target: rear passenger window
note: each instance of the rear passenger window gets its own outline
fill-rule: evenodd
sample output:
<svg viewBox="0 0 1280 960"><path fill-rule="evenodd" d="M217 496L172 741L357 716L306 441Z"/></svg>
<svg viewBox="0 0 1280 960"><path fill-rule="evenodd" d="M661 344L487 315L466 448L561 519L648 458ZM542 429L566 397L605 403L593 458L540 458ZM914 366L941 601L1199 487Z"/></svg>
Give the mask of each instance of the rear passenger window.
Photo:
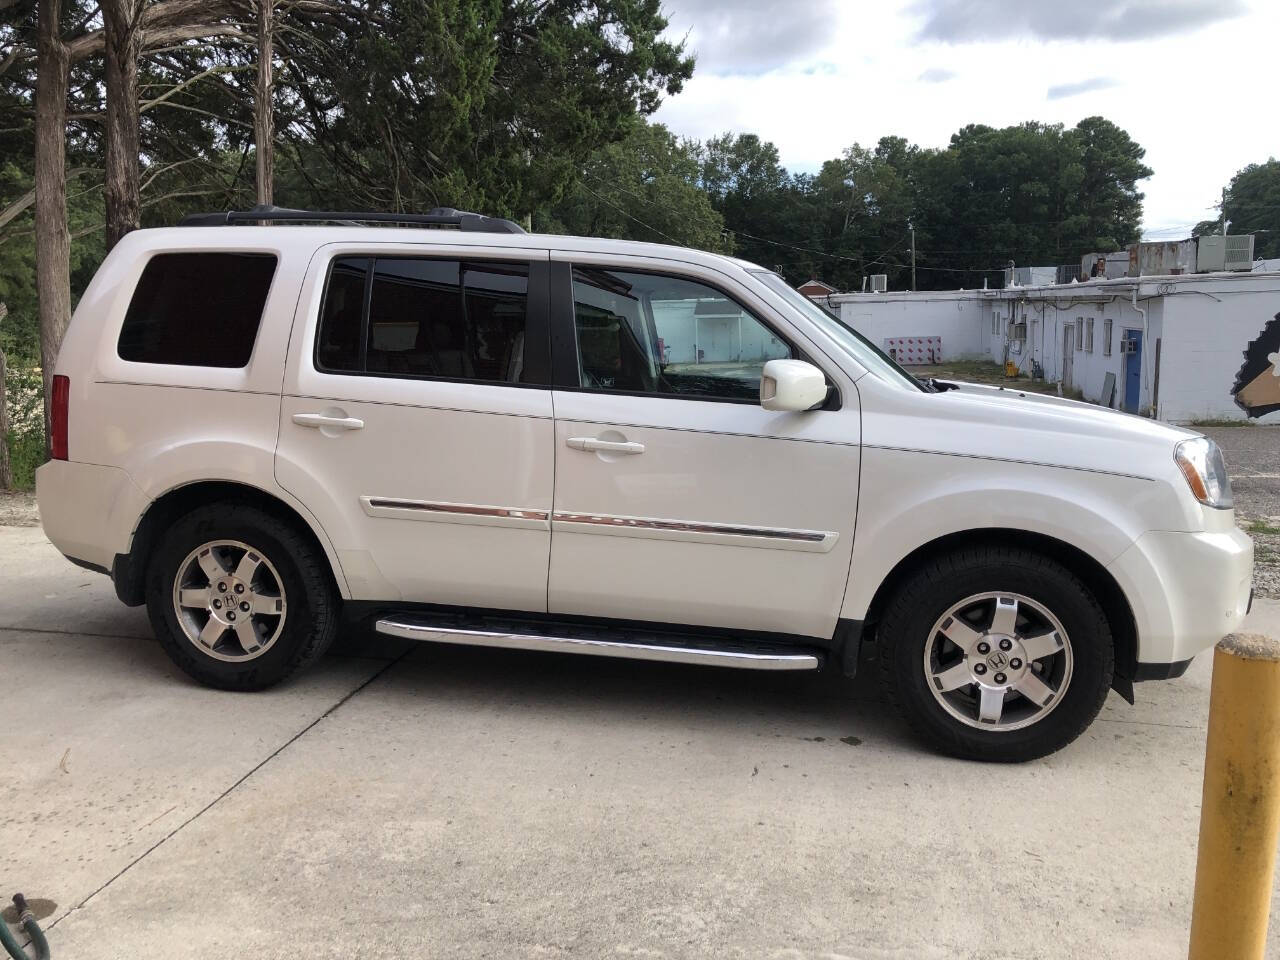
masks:
<svg viewBox="0 0 1280 960"><path fill-rule="evenodd" d="M524 363L529 274L528 264L411 258L376 258L370 272L367 258L341 259L334 262L322 307L316 357L320 370L505 383L525 383ZM371 283L365 307L365 283Z"/></svg>
<svg viewBox="0 0 1280 960"><path fill-rule="evenodd" d="M278 259L269 253L159 253L146 264L126 313L117 345L118 355L126 361L226 368L244 368L250 358Z"/></svg>

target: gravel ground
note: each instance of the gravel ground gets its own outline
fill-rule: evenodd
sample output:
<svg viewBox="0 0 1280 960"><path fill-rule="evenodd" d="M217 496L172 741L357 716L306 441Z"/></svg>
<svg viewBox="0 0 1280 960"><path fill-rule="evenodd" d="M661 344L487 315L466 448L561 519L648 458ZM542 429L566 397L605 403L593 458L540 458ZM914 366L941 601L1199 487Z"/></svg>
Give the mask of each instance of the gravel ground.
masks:
<svg viewBox="0 0 1280 960"><path fill-rule="evenodd" d="M1217 442L1223 451L1232 481L1237 523L1253 537L1255 544L1255 562L1254 583L1256 596L1280 599L1280 426L1196 427Z"/></svg>
<svg viewBox="0 0 1280 960"><path fill-rule="evenodd" d="M0 491L0 526L39 526L39 518L34 494L22 492L8 492Z"/></svg>

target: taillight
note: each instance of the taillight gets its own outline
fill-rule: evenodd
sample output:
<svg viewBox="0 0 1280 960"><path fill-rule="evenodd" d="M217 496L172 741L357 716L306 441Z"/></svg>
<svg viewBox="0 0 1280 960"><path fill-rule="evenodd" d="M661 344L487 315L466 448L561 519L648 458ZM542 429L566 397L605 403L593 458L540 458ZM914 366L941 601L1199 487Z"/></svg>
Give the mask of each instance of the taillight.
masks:
<svg viewBox="0 0 1280 960"><path fill-rule="evenodd" d="M69 377L55 374L52 385L51 422L52 433L51 438L51 447L53 460L68 460L68 445Z"/></svg>

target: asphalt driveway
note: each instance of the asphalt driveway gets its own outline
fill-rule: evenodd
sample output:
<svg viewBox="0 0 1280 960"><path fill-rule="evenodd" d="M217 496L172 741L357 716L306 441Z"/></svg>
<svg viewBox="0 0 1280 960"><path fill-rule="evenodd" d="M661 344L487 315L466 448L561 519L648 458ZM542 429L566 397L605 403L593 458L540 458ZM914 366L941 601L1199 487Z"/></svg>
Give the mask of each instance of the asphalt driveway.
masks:
<svg viewBox="0 0 1280 960"><path fill-rule="evenodd" d="M0 790L0 889L47 900L53 957L643 957L1057 958L1184 956L1190 910L1209 672L1204 656L1181 681L1139 686L1136 708L1113 697L1084 738L1051 759L1020 766L984 766L930 755L885 711L867 678L778 675L345 638L339 650L296 682L263 694L235 695L200 689L173 668L151 637L144 613L118 605L105 578L77 569L58 556L37 527L0 527L0 721L8 762ZM1257 623L1280 631L1280 604L1262 603Z"/></svg>

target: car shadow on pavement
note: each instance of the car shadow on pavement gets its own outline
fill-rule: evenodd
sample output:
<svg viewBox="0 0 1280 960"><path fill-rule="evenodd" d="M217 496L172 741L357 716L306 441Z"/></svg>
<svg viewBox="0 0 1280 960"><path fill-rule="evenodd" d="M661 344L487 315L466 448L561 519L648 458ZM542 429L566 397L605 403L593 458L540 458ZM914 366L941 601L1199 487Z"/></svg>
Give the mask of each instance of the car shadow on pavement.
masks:
<svg viewBox="0 0 1280 960"><path fill-rule="evenodd" d="M807 672L766 672L615 659L604 657L489 649L432 642L418 644L367 694L400 702L406 711L425 701L462 710L523 710L532 722L570 718L615 727L635 723L656 731L747 730L757 735L795 736L801 739L840 741L852 746L874 743L912 750L923 749L879 693L875 662L865 662L858 677L849 680L834 670Z"/></svg>

